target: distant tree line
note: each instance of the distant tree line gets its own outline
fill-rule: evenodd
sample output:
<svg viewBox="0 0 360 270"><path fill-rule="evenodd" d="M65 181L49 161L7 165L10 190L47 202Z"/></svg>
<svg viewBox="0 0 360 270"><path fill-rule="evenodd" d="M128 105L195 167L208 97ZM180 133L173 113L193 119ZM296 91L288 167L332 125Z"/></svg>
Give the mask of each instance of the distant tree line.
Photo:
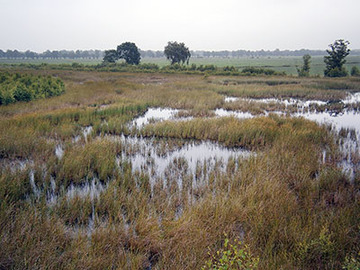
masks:
<svg viewBox="0 0 360 270"><path fill-rule="evenodd" d="M305 55L318 56L324 56L327 54L326 50L310 50L306 49L296 50L281 50L277 49L272 51L270 50L259 50L255 51L247 50L239 50L231 51L227 50L219 51L205 51L201 50L193 51L195 50L190 50L191 57L196 58L229 58L252 57L262 57L295 56L301 56ZM158 58L165 57L164 51L143 50L139 50L142 58ZM360 55L360 50L352 50L351 53L353 55Z"/></svg>
<svg viewBox="0 0 360 270"><path fill-rule="evenodd" d="M8 50L6 51L0 50L0 58L13 59L94 59L103 58L104 52L100 50L75 50L77 51L69 50L62 50L58 51L56 50L52 51L48 50L42 53L38 53L28 50L23 52L16 50Z"/></svg>
<svg viewBox="0 0 360 270"><path fill-rule="evenodd" d="M304 54L308 54L314 56L324 56L326 53L326 51L320 50L310 50L306 49L296 50L281 50L277 49L272 51L268 50L259 50L255 51L247 50L242 50L230 51L226 50L222 51L191 51L191 55L194 57L201 57L208 58L212 57L225 58L252 57L264 57L287 56L303 56Z"/></svg>
<svg viewBox="0 0 360 270"><path fill-rule="evenodd" d="M30 101L35 99L46 98L59 95L65 92L65 85L60 79L49 76L38 76L27 74L12 74L5 72L0 72L0 105L5 105L19 101Z"/></svg>
<svg viewBox="0 0 360 270"><path fill-rule="evenodd" d="M313 56L324 56L328 53L324 50L309 50L304 49L300 50L276 50L272 51L268 50L262 50L254 51L246 50L226 51L228 50L220 51L190 51L192 58L228 58L251 57L267 57L290 56L302 56L306 54ZM106 51L98 50L56 50L52 51L48 50L42 53L38 53L28 50L24 52L16 50L5 50L7 51L0 50L0 58L7 59L103 59ZM143 50L139 50L141 58L160 58L165 57L164 51ZM352 50L350 55L360 55L360 50Z"/></svg>

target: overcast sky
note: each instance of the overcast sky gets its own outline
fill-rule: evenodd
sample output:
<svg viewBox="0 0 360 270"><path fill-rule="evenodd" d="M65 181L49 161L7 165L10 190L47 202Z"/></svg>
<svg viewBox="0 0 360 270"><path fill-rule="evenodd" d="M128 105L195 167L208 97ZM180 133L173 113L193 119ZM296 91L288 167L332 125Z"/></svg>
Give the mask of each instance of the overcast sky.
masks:
<svg viewBox="0 0 360 270"><path fill-rule="evenodd" d="M11 0L0 0L0 50L15 49L22 51L29 49L38 52L46 50L75 49L112 49L123 42L128 41L135 42L140 49L162 50L169 40L183 42L192 50L231 50L244 49L248 50L301 49L324 49L335 40L342 38L350 41L352 49L360 48L360 0L202 0Z"/></svg>

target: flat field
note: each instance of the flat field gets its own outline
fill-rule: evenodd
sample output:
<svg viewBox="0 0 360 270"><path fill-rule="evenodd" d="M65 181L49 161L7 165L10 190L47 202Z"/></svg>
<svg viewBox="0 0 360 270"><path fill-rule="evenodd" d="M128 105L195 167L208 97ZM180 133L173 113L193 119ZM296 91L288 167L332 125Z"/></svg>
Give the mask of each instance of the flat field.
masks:
<svg viewBox="0 0 360 270"><path fill-rule="evenodd" d="M359 149L347 143L349 139L358 142L357 128L335 128L299 117L300 111L346 115L349 111L357 120L359 105L356 94L360 89L359 78L340 79L279 77L231 77L175 74L155 74L50 70L23 70L19 67L10 71L58 77L65 83L66 94L51 98L0 106L0 269L194 269L208 269L205 262L216 263L218 251L234 252L233 246L226 245L227 239L247 254L236 260L260 269L341 269L359 266L360 238L360 198ZM351 166L351 172L344 170L344 164ZM221 117L226 111L236 113ZM346 102L351 96L355 102Z"/></svg>
<svg viewBox="0 0 360 270"><path fill-rule="evenodd" d="M251 58L247 57L239 58L190 58L189 64L204 65L215 65L221 67L229 66L233 66L237 68L252 67L259 67L273 69L279 72L284 72L289 75L297 75L297 71L296 67L300 67L303 63L302 57L277 57L257 57ZM311 59L311 65L310 74L323 76L325 67L324 60L323 56L313 56ZM345 66L350 73L350 71L352 66L358 66L360 69L360 56L348 56ZM153 63L162 66L168 65L170 63L164 58L144 58L141 62L148 63Z"/></svg>
<svg viewBox="0 0 360 270"><path fill-rule="evenodd" d="M232 66L240 69L247 67L258 67L270 69L280 72L284 72L288 75L297 75L297 67L300 67L303 63L302 57L256 57L252 58L244 57L242 58L191 58L189 64L203 65L214 65L219 67ZM101 63L101 59L32 59L0 59L0 64L19 64L23 63L36 64L46 63L51 64L71 64L75 62L86 65L96 65ZM310 74L323 76L323 74L325 67L323 56L315 56L311 58L311 65ZM169 65L169 61L164 58L143 58L140 63L146 63L157 64L160 68ZM353 56L351 55L347 57L347 63L344 65L349 72L354 65L360 68L360 56Z"/></svg>

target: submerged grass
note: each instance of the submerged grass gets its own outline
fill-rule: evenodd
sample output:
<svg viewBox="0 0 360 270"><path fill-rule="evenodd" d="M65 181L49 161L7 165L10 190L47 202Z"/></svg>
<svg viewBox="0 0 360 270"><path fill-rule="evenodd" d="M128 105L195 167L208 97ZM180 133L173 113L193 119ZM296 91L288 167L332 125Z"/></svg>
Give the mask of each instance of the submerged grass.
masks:
<svg viewBox="0 0 360 270"><path fill-rule="evenodd" d="M63 96L27 103L19 103L0 108L0 269L199 269L211 258L211 254L222 248L226 238L242 240L259 259L259 269L341 269L347 262L346 258L355 258L359 251L360 182L358 174L352 183L338 166L339 151L329 130L310 121L273 115L243 120L232 118L200 118L211 114L211 110L224 106L223 94L242 97L319 97L323 100L343 98L345 91L324 85L344 83L352 87L345 90L352 91L359 82L342 80L278 78L239 78L240 83L224 85L220 82L228 78L208 78L180 75L48 71L64 80L67 91ZM181 157L172 161L165 177L153 178L149 170L134 171L129 156L143 151L139 145L125 146L114 134L155 137L161 156L185 144L183 140L210 140L231 147L245 147L257 152L248 158L233 158L226 162L216 161L212 168L205 162L199 162L195 172L190 172L186 159ZM169 107L188 110L198 118L187 121L151 123L140 130L129 125L134 118L144 113L149 106ZM91 190L92 181L102 187L97 191ZM60 145L64 152L57 156L55 149ZM70 187L79 189L79 193L69 194ZM327 151L326 163L322 162L323 150ZM147 159L151 167L150 153L142 153ZM209 176L201 181L203 175Z"/></svg>

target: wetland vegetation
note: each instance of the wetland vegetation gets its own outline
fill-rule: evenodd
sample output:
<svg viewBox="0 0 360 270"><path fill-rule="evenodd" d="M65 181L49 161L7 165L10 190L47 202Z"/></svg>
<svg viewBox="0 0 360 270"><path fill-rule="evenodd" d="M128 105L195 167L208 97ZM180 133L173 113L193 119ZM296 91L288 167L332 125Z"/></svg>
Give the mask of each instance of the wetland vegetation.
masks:
<svg viewBox="0 0 360 270"><path fill-rule="evenodd" d="M235 258L244 251L244 265L266 269L355 269L359 266L360 238L360 151L359 104L360 81L358 77L334 78L271 76L235 76L153 72L143 73L73 70L46 67L38 70L24 66L1 67L10 74L20 73L30 77L49 76L61 79L67 92L59 96L0 106L0 269L199 269L218 265L217 251L228 251ZM351 121L329 121L347 116ZM219 111L230 114L223 118Z"/></svg>
<svg viewBox="0 0 360 270"><path fill-rule="evenodd" d="M28 101L41 98L48 98L53 96L57 96L65 92L64 83L59 79L51 77L39 76L23 75L18 73L14 74L10 74L6 72L0 72L0 105L5 105L16 102L21 101Z"/></svg>

